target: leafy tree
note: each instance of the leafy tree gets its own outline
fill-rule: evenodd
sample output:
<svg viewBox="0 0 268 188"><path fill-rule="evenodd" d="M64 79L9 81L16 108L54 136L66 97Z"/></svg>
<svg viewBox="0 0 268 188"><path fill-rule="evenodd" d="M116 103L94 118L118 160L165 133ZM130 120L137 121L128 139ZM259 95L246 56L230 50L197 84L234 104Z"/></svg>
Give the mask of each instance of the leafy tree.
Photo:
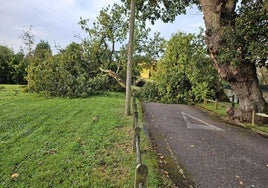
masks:
<svg viewBox="0 0 268 188"><path fill-rule="evenodd" d="M86 52L87 56L87 61L97 64L100 67L111 70L118 75L124 80L126 79L127 46L127 37L129 25L129 9L121 5L115 4L113 6L109 6L101 10L97 20L93 23L93 27L89 27L88 24L89 20L83 19L81 18L79 23L84 30L88 33L88 38L83 40L83 46ZM159 34L155 34L152 38L150 35L151 30L146 26L145 22L140 19L136 19L135 24L134 37L134 62L133 67L134 73L132 77L136 79L138 71L138 64L143 56L142 60L148 64L152 63L152 59L160 56L162 49L163 45L159 43L163 42L163 38L161 38ZM111 85L114 86L115 82L110 80Z"/></svg>
<svg viewBox="0 0 268 188"><path fill-rule="evenodd" d="M14 54L12 50L5 46L0 46L0 83L3 84L9 83L13 83L12 78L12 74L13 70L12 67L12 63L14 60Z"/></svg>
<svg viewBox="0 0 268 188"><path fill-rule="evenodd" d="M187 34L179 32L179 33L173 35L171 39L167 42L167 48L163 58L159 62L157 65L157 72L155 76L155 79L158 85L160 97L161 97L163 102L174 103L188 103L197 102L207 97L211 97L215 98L215 94L220 91L216 90L217 87L214 85L220 86L218 77L214 69L206 55L205 51L204 46L198 37L192 34Z"/></svg>
<svg viewBox="0 0 268 188"><path fill-rule="evenodd" d="M35 37L33 33L32 32L32 26L31 24L27 30L23 30L23 32L20 36L21 40L22 39L25 46L26 52L26 56L25 56L23 61L27 66L27 71L26 69L27 74L27 78L28 89L30 89L30 73L29 73L31 68L30 66L32 59L33 53L34 39Z"/></svg>
<svg viewBox="0 0 268 188"><path fill-rule="evenodd" d="M229 82L230 85L239 99L240 103L239 107L234 110L231 116L240 120L247 121L251 121L251 111L254 109L260 112L268 111L267 105L259 88L258 80L256 72L256 66L267 66L267 32L267 18L268 10L266 0L245 0L241 1L235 0L178 0L173 1L165 0L140 0L136 5L140 11L139 15L145 19L149 19L153 22L157 19L162 19L164 22L173 21L178 14L185 13L187 7L195 4L203 11L206 30L206 35L205 40L207 48L213 62L213 64L220 76L222 78ZM123 0L126 4L128 6L127 1Z"/></svg>
<svg viewBox="0 0 268 188"><path fill-rule="evenodd" d="M81 18L79 23L84 30L88 33L88 37L82 40L82 44L72 43L65 48L60 50L59 54L52 56L50 47L47 42L41 41L26 59L28 63L28 81L31 91L42 92L48 95L58 96L79 97L85 97L106 90L118 89L114 79L103 75L101 68L110 73L110 70L122 80L124 80L126 75L126 70L127 46L126 42L128 26L128 17L124 15L126 10L123 6L115 5L103 9L97 19L93 24L93 28L88 26L88 21ZM142 55L145 59L149 57L151 58L149 54L154 52L154 57L156 57L154 50L149 50L149 46L145 46L145 40L149 41L151 46L159 44L161 40L159 35L149 38L149 29L144 26L135 28L136 36L140 37L135 40L135 59L140 60ZM154 49L158 49L156 46Z"/></svg>
<svg viewBox="0 0 268 188"><path fill-rule="evenodd" d="M24 58L24 54L21 52L14 54L13 50L5 46L0 46L0 83L5 84L25 84L26 82L25 78L24 78L26 73L23 59Z"/></svg>
<svg viewBox="0 0 268 188"><path fill-rule="evenodd" d="M98 78L98 74L96 71L96 67L89 62L84 59L84 51L81 45L76 43L72 43L67 46L65 51L60 55L60 70L62 71L61 76L62 85L60 86L64 87L63 90L67 96L74 97L84 97L90 94L94 94L100 91L103 84L99 82Z"/></svg>
<svg viewBox="0 0 268 188"><path fill-rule="evenodd" d="M32 62L30 71L31 79L30 81L31 85L30 89L33 91L46 94L47 95L69 97L86 97L90 95L95 94L103 90L103 88L106 83L105 77L99 76L96 70L97 70L96 66L92 64L85 60L85 52L81 45L76 43L72 43L69 45L58 54L52 57L50 46L47 42L41 41L36 47L34 51L34 59Z"/></svg>
<svg viewBox="0 0 268 188"><path fill-rule="evenodd" d="M32 91L38 92L43 91L46 89L45 86L46 84L44 83L48 80L43 79L46 77L46 68L47 62L52 55L52 52L49 43L42 40L36 45L36 46L32 54L33 56L28 57L29 62L28 69L28 89Z"/></svg>
<svg viewBox="0 0 268 188"><path fill-rule="evenodd" d="M27 84L26 77L27 73L26 72L27 65L24 60L24 53L21 51L14 55L14 60L12 66L13 70L14 70L12 78L13 82L17 84Z"/></svg>

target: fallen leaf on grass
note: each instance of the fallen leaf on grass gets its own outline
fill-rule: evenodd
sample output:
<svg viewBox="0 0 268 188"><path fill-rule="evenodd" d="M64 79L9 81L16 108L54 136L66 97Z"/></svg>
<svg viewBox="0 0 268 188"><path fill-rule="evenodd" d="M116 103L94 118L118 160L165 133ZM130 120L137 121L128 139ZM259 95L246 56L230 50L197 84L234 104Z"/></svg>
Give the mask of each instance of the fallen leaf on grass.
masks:
<svg viewBox="0 0 268 188"><path fill-rule="evenodd" d="M95 122L97 122L99 120L99 116L95 116L91 118L93 119L92 120Z"/></svg>
<svg viewBox="0 0 268 188"><path fill-rule="evenodd" d="M12 180L13 179L15 179L20 175L18 173L15 173L11 175Z"/></svg>
<svg viewBox="0 0 268 188"><path fill-rule="evenodd" d="M169 175L169 172L164 170L163 169L163 172L165 175Z"/></svg>

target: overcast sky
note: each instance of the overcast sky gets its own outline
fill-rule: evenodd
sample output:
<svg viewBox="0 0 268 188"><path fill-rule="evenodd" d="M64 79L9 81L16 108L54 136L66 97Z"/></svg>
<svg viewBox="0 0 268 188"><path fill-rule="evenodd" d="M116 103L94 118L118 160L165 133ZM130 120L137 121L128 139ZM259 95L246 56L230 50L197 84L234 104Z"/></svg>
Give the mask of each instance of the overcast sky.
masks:
<svg viewBox="0 0 268 188"><path fill-rule="evenodd" d="M17 52L23 44L22 39L19 38L23 31L28 29L31 24L33 26L32 31L35 37L35 44L42 40L48 41L54 51L54 45L58 45L63 48L67 45L74 41L78 42L79 40L73 36L78 35L85 36L85 33L80 28L78 24L80 16L93 22L98 15L102 7L105 7L116 2L121 4L120 0L0 0L0 45L5 45L13 49ZM152 28L153 31L160 32L163 37L169 39L172 33L176 33L177 31L192 32L198 33L199 27L204 25L203 22L202 15L195 9L191 9L185 17L185 15L177 17L176 21L170 24L165 24L158 21Z"/></svg>

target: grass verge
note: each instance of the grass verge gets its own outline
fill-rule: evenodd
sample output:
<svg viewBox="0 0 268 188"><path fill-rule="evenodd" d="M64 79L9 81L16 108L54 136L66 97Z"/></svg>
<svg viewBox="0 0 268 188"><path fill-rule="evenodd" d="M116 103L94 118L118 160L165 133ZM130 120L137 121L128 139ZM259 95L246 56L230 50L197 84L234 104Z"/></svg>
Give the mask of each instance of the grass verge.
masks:
<svg viewBox="0 0 268 188"><path fill-rule="evenodd" d="M215 107L215 103L209 102L207 104L201 103L197 105L209 111L223 119L226 119L228 116L226 112L227 107L225 106L231 106L231 103L225 103L227 102L221 103L220 102L217 106L217 110ZM248 124L243 124L244 127L250 129L255 130L253 131L268 133L268 126L267 124L261 125L253 125L246 123Z"/></svg>
<svg viewBox="0 0 268 188"><path fill-rule="evenodd" d="M132 151L133 133L132 126L133 120L132 116L125 117L124 113L124 94L120 93L109 93L105 95L91 97L83 99L47 98L35 94L23 93L21 86L0 85L0 183L0 187L115 187L133 187L136 162L136 156ZM155 167L154 161L151 160L152 154L145 142L144 148L149 152L144 152L144 160L150 169L148 187L158 187L159 183L159 176Z"/></svg>

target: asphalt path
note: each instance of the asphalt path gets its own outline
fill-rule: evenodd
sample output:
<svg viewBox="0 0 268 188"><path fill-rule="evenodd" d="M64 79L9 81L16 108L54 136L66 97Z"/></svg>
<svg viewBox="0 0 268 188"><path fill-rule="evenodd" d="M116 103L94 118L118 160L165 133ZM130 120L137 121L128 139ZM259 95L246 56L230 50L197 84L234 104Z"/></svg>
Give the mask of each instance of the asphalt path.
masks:
<svg viewBox="0 0 268 188"><path fill-rule="evenodd" d="M157 151L163 164L165 171L179 187L221 188L234 188L238 187L259 188L268 188L268 139L248 130L228 124L212 116L205 112L192 106L173 104L143 103L144 113L144 124Z"/></svg>

